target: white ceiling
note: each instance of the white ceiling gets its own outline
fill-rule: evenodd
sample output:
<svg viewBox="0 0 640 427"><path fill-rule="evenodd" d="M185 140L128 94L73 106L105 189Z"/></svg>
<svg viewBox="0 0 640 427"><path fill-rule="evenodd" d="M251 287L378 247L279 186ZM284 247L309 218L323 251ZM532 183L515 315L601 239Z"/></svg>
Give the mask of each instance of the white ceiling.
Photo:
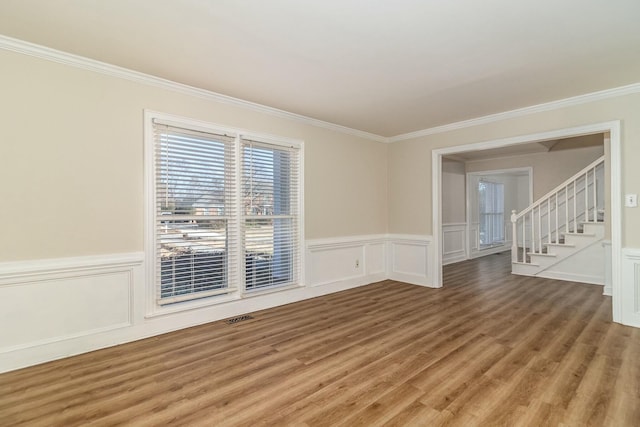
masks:
<svg viewBox="0 0 640 427"><path fill-rule="evenodd" d="M383 136L392 136L640 81L640 0L321 0L315 1L283 0L1 0L0 5L0 34L57 49L212 91Z"/></svg>

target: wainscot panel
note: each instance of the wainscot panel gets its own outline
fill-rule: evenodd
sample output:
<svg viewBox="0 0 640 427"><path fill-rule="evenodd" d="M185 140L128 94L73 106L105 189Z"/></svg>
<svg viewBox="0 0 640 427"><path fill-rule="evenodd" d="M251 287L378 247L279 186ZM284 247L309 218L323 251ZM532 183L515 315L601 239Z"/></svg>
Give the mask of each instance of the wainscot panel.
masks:
<svg viewBox="0 0 640 427"><path fill-rule="evenodd" d="M636 327L640 327L640 249L630 248L623 248L622 253L622 287L621 291L622 311L622 316L621 323Z"/></svg>
<svg viewBox="0 0 640 427"><path fill-rule="evenodd" d="M466 242L466 223L454 223L450 224L442 224L442 249L443 247L442 261L443 265L459 262L467 259Z"/></svg>
<svg viewBox="0 0 640 427"><path fill-rule="evenodd" d="M0 264L0 321L4 327L0 329L0 372L88 351L94 350L96 338L111 333L116 333L132 326L134 319L134 289L136 280L139 276L143 257L141 253L57 259L4 263Z"/></svg>
<svg viewBox="0 0 640 427"><path fill-rule="evenodd" d="M388 266L389 278L395 280L418 285L431 287L433 282L432 275L433 255L430 246L432 240L431 236L413 235L389 235L388 240L389 249Z"/></svg>
<svg viewBox="0 0 640 427"><path fill-rule="evenodd" d="M386 240L384 235L372 235L370 236L357 236L341 238L311 240L307 242L306 269L306 283L311 286L318 286L342 282L350 284L364 284L386 279L385 259L385 244Z"/></svg>

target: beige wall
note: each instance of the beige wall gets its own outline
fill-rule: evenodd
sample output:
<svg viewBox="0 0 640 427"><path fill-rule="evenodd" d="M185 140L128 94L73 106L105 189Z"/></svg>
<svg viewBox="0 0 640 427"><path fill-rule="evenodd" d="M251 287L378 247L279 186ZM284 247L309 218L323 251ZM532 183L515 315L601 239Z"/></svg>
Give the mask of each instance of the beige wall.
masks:
<svg viewBox="0 0 640 427"><path fill-rule="evenodd" d="M442 166L442 224L462 223L466 223L466 182L465 167L464 163L447 159L443 159Z"/></svg>
<svg viewBox="0 0 640 427"><path fill-rule="evenodd" d="M387 145L226 104L5 51L0 51L1 80L0 125L0 221L4 224L0 249L0 261L52 258L139 251L143 251L143 109L149 109L249 130L305 140L305 238L312 238L385 233L387 229Z"/></svg>
<svg viewBox="0 0 640 427"><path fill-rule="evenodd" d="M533 167L533 197L534 201L543 196L570 177L598 158L604 155L604 146L598 146L575 149L522 155L492 159L480 160L466 162L466 172L488 171L524 167Z"/></svg>
<svg viewBox="0 0 640 427"><path fill-rule="evenodd" d="M431 161L433 149L500 139L621 119L622 179L622 193L640 193L640 169L633 162L640 157L640 117L637 113L640 109L640 94L632 94L563 108L437 134L394 143L389 148L389 231L393 233L432 234L431 195ZM640 247L640 208L622 208L623 245L627 247Z"/></svg>

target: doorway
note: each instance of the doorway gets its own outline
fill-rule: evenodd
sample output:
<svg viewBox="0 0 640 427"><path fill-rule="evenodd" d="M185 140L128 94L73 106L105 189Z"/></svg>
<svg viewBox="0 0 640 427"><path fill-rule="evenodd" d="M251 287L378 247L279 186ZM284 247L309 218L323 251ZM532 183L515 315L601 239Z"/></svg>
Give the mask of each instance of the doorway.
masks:
<svg viewBox="0 0 640 427"><path fill-rule="evenodd" d="M442 272L442 196L442 161L444 156L454 156L461 153L508 147L515 147L534 142L541 142L574 137L604 133L609 144L609 188L611 200L610 222L611 226L611 283L613 306L613 318L614 322L620 322L622 317L621 308L622 283L621 282L621 191L620 121L602 123L496 140L469 144L432 150L432 192L433 244L434 250L432 275L431 280L434 287L443 287Z"/></svg>

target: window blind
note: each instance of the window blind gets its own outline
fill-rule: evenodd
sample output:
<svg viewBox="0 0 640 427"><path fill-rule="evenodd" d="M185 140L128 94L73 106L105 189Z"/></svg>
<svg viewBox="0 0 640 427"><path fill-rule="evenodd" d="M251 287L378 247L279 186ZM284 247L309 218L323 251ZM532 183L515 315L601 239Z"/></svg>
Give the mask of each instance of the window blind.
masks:
<svg viewBox="0 0 640 427"><path fill-rule="evenodd" d="M235 164L235 137L180 128L153 121L154 143L155 208L156 296L158 304L162 305L230 292L230 277L234 277L237 261L237 242L239 231L236 219L237 214Z"/></svg>
<svg viewBox="0 0 640 427"><path fill-rule="evenodd" d="M241 171L242 240L244 260L245 290L256 290L297 283L299 279L300 262L299 231L300 223L299 200L299 186L300 150L296 147L289 147L249 140L242 138Z"/></svg>

